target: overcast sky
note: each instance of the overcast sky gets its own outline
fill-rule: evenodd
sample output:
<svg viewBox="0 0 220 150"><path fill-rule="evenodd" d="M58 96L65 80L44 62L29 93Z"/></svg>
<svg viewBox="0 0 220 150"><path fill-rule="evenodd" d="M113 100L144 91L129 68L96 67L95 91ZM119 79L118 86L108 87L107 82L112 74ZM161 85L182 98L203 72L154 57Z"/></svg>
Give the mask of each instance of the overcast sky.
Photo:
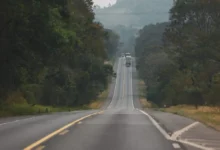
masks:
<svg viewBox="0 0 220 150"><path fill-rule="evenodd" d="M113 4L117 1L115 0L93 0L95 5L98 5L102 7L107 6L109 5L110 4L108 3Z"/></svg>

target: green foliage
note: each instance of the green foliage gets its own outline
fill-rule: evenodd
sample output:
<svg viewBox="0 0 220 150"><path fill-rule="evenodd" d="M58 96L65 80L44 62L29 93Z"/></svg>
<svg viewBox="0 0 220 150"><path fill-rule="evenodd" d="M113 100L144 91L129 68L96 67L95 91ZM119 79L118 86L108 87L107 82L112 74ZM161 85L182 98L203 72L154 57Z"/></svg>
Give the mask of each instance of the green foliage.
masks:
<svg viewBox="0 0 220 150"><path fill-rule="evenodd" d="M105 45L108 56L111 58L114 56L115 56L115 55L119 48L119 35L118 35L113 31L109 29L106 29L106 36Z"/></svg>
<svg viewBox="0 0 220 150"><path fill-rule="evenodd" d="M117 46L119 37L110 31L110 39L106 39L106 31L99 22L94 22L94 14L92 8L93 4L91 0L81 1L83 0L51 1L31 0L33 1L19 0L15 1L11 0L4 0L1 4L0 16L1 20L0 27L0 98L2 106L9 99L14 91L20 91L22 99L26 99L28 104L40 104L58 106L70 106L83 105L88 103L107 87L108 76L112 74L111 66L106 66L104 62L108 54L113 54ZM16 97L9 101L15 101ZM107 53L104 49L108 49Z"/></svg>
<svg viewBox="0 0 220 150"><path fill-rule="evenodd" d="M188 104L192 104L196 106L201 105L216 105L220 104L219 98L220 96L219 91L219 81L220 59L219 51L220 43L219 45L220 34L219 25L220 21L219 16L220 10L218 9L220 5L220 1L216 0L211 1L207 0L201 1L196 1L178 0L170 11L170 22L166 28L163 24L151 25L147 26L140 31L140 35L137 39L136 51L136 55L138 59L138 68L141 76L144 80L148 87L148 95L149 99L160 105L167 104L167 105Z"/></svg>

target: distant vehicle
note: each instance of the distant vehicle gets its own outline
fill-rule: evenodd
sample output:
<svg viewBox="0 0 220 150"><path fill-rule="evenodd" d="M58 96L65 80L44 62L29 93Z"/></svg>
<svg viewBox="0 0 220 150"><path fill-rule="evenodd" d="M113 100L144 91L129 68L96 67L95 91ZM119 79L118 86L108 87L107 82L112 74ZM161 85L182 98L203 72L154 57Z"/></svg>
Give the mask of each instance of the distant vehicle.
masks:
<svg viewBox="0 0 220 150"><path fill-rule="evenodd" d="M122 52L121 57L125 57L125 54L123 53Z"/></svg>
<svg viewBox="0 0 220 150"><path fill-rule="evenodd" d="M129 53L125 53L125 57L130 56L132 55Z"/></svg>
<svg viewBox="0 0 220 150"><path fill-rule="evenodd" d="M115 79L117 76L117 75L114 71L113 76Z"/></svg>
<svg viewBox="0 0 220 150"><path fill-rule="evenodd" d="M130 56L126 56L126 67L130 67L131 65L132 57Z"/></svg>

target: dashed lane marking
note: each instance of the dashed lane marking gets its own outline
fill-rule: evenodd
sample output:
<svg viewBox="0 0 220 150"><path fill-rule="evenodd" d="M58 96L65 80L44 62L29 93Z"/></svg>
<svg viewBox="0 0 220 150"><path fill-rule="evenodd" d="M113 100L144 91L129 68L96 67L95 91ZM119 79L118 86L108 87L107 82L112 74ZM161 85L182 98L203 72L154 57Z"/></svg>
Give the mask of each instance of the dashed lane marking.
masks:
<svg viewBox="0 0 220 150"><path fill-rule="evenodd" d="M174 143L172 144L175 149L180 149L181 148L179 144L178 143Z"/></svg>
<svg viewBox="0 0 220 150"><path fill-rule="evenodd" d="M82 117L81 118L74 121L55 131L46 136L30 145L23 149L26 150L31 150L44 142L50 139L56 135L72 126L78 122L90 117L91 116L93 116L98 114L101 112L96 112L98 113L95 113Z"/></svg>
<svg viewBox="0 0 220 150"><path fill-rule="evenodd" d="M44 146L40 146L35 149L36 150L42 150L46 147Z"/></svg>

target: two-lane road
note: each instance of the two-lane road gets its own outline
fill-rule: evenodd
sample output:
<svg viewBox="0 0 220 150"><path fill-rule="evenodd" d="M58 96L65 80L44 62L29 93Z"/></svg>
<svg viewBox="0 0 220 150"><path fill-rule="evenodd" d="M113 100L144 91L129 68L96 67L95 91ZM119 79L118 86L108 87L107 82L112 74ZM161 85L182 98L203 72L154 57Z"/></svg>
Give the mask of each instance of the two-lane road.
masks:
<svg viewBox="0 0 220 150"><path fill-rule="evenodd" d="M133 93L137 93L134 80L133 79L135 72L135 67L126 67L124 58L120 58L118 61L117 74L112 100L107 108L101 113L76 122L73 121L89 114L98 112L98 110L90 111L85 111L48 115L40 116L16 122L0 125L0 145L2 150L14 150L26 148L27 149L42 150L173 150L173 142L166 139L157 129L152 123L147 116L142 113L137 109L138 103ZM59 129L63 127L60 131Z"/></svg>
<svg viewBox="0 0 220 150"><path fill-rule="evenodd" d="M133 97L132 82L132 74L133 70L132 67L126 67L125 64L125 60L124 58L120 58L118 64L117 71L117 75L114 92L111 103L110 104L108 107L108 109L134 109Z"/></svg>

